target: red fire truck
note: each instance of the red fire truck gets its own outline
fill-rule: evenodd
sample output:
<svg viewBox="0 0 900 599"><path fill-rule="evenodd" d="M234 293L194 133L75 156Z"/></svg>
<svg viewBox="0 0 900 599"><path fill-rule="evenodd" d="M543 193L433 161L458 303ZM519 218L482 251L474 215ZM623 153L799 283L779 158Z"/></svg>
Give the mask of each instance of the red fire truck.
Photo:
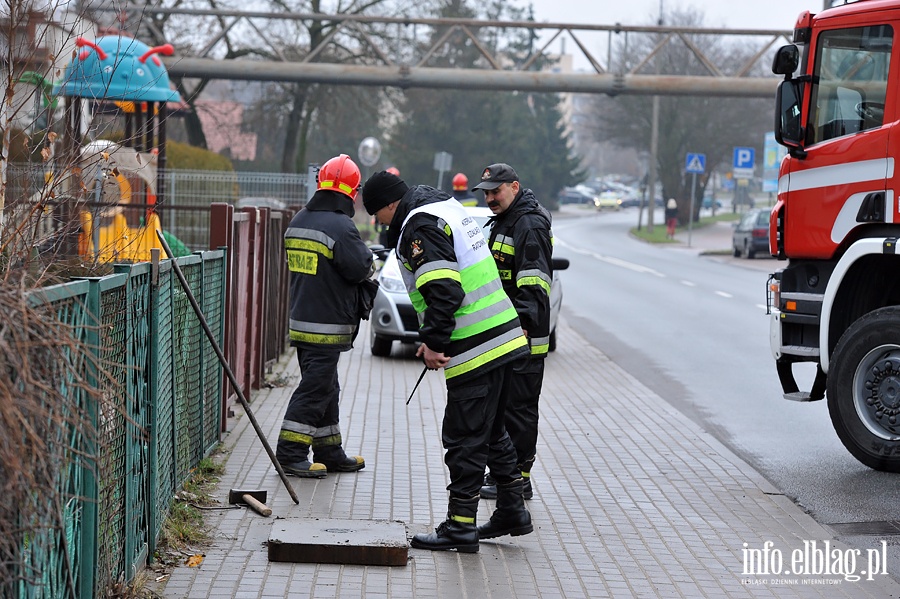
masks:
<svg viewBox="0 0 900 599"><path fill-rule="evenodd" d="M778 49L772 71L785 77L776 94L775 139L790 150L780 166L777 202L770 215L770 251L780 259L788 259L787 266L770 276L768 288L772 348L785 398L803 401L826 399L832 423L843 444L860 461L873 469L900 472L900 256L896 250L900 231L900 40L894 45L894 31L900 32L900 0L861 0L815 14L803 12L793 31L793 44ZM808 391L799 390L794 373L794 363L815 362L817 374Z"/></svg>

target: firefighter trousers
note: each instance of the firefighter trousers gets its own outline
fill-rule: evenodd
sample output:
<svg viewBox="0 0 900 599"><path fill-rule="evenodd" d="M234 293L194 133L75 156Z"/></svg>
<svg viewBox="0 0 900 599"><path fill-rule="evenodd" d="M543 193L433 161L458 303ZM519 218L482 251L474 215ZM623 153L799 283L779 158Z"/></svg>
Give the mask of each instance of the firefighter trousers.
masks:
<svg viewBox="0 0 900 599"><path fill-rule="evenodd" d="M505 365L490 370L460 385L448 386L448 395L442 427L442 441L445 452L445 462L448 467L451 481L447 488L452 498L471 498L478 494L482 485L486 466L488 466L499 483L510 482L521 477L516 467L516 452L504 425L504 399L508 393L506 386L509 382L510 366Z"/></svg>
<svg viewBox="0 0 900 599"><path fill-rule="evenodd" d="M505 426L516 451L518 468L524 472L530 472L536 453L536 446L538 435L539 403L544 371L544 357L527 356L514 362L511 368L510 383L507 387L509 391L505 409Z"/></svg>
<svg viewBox="0 0 900 599"><path fill-rule="evenodd" d="M297 348L297 356L301 372L301 380L292 395L286 410L276 452L278 460L282 463L296 463L307 459L309 445L342 445L339 427L339 403L340 387L338 379L338 364L341 352L334 350L314 350Z"/></svg>

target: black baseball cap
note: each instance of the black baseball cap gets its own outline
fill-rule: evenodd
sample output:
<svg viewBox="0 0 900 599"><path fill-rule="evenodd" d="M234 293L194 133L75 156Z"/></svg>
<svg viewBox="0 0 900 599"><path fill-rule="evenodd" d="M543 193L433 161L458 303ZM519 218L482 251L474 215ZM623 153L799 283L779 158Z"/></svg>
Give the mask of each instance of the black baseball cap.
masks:
<svg viewBox="0 0 900 599"><path fill-rule="evenodd" d="M504 163L496 163L485 168L482 174L480 183L473 188L473 190L491 190L495 189L504 183L514 182L519 180L517 173L512 167Z"/></svg>

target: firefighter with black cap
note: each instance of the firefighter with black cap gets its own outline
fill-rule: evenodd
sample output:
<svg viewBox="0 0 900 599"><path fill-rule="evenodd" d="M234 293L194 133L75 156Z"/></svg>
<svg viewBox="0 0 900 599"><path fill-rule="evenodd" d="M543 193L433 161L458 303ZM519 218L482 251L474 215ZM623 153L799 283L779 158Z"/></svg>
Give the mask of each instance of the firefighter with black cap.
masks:
<svg viewBox="0 0 900 599"><path fill-rule="evenodd" d="M539 204L532 190L522 187L516 172L509 164L497 163L486 167L479 182L473 189L483 191L488 206L494 214L490 231L489 246L496 263L505 291L514 305L529 343L530 354L521 358L513 365L505 413L505 427L517 451L517 464L524 481L523 495L527 500L533 496L531 473L535 460L538 434L539 402L544 370L544 360L549 350L550 328L550 291L553 277L551 217L547 210ZM480 493L483 498L498 498L502 490L489 474Z"/></svg>
<svg viewBox="0 0 900 599"><path fill-rule="evenodd" d="M516 466L516 453L505 430L502 406L509 364L529 351L514 309L502 287L493 258L479 226L460 203L442 191L422 185L409 188L402 179L383 171L374 174L363 187L363 202L368 213L389 226L388 245L396 248L404 281L421 323L420 336L422 343L416 352L430 369L444 368L447 390L447 402L441 431L446 463L450 474L448 516L431 534L415 534L411 544L415 548L475 553L479 548L479 539L532 533L533 526L522 496L522 478ZM476 526L476 513L486 464L505 491L505 504L499 501L487 529Z"/></svg>
<svg viewBox="0 0 900 599"><path fill-rule="evenodd" d="M304 208L293 217L284 236L284 242L290 274L290 342L295 345L302 378L289 400L278 439L276 457L287 474L308 478L323 478L330 472L354 472L366 467L362 456L349 456L344 452L339 421L339 396L338 365L340 353L351 349L362 317L366 317L378 286L368 278L373 272L373 255L362 240L353 219L355 201L361 180L359 168L346 154L327 160L318 172L317 189ZM315 461L308 459L311 447Z"/></svg>

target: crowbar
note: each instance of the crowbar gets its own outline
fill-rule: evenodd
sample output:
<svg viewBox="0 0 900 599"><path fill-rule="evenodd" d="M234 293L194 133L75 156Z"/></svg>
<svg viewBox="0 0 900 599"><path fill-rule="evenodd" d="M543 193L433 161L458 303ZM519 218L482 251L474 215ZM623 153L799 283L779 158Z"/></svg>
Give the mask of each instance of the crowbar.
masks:
<svg viewBox="0 0 900 599"><path fill-rule="evenodd" d="M428 369L427 364L423 369L406 403L408 405L422 380L423 380L424 376Z"/></svg>
<svg viewBox="0 0 900 599"><path fill-rule="evenodd" d="M295 504L300 504L299 499L288 481L285 473L265 437L242 391L241 387L228 363L213 334L176 260L161 230L157 229L156 234L164 249L170 258L173 269L193 309L197 316L204 331L239 399L251 423L284 485Z"/></svg>

